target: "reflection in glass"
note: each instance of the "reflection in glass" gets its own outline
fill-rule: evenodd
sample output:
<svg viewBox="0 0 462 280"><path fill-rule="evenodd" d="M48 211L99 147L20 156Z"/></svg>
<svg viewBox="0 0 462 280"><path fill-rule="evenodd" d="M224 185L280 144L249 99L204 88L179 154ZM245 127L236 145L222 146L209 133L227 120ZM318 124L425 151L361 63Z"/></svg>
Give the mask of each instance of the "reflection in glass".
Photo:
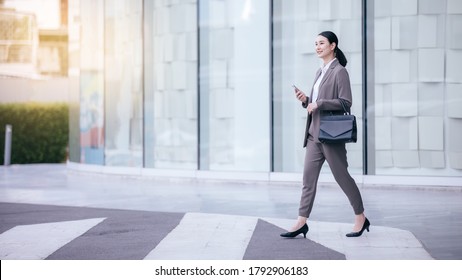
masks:
<svg viewBox="0 0 462 280"><path fill-rule="evenodd" d="M199 18L200 84L200 170L253 171L269 171L270 167L270 39L269 27L270 13L269 1L231 0L199 1Z"/></svg>
<svg viewBox="0 0 462 280"><path fill-rule="evenodd" d="M104 19L105 33L105 77L106 145L105 153L106 165L113 166L142 166L143 160L143 127L143 96L142 77L143 71L142 26L142 0L114 0L105 2L105 15Z"/></svg>
<svg viewBox="0 0 462 280"><path fill-rule="evenodd" d="M198 121L197 109L198 105L197 98L197 13L196 1L181 1L174 3L146 1L144 6L145 22L145 115L145 167L154 168L197 169Z"/></svg>
<svg viewBox="0 0 462 280"><path fill-rule="evenodd" d="M307 95L310 95L316 72L323 62L316 55L314 42L318 33L327 30L332 30L339 37L339 46L345 54L348 60L347 69L350 76L353 98L352 114L356 115L358 127L358 142L354 144L347 144L349 166L352 174L361 174L362 170L362 76L361 23L361 0L344 2L348 5L322 5L320 1L314 0L303 1L295 0L273 0L273 7L273 137L274 171L281 172L301 172L303 168L303 162L306 151L302 148L304 136L307 112L302 107L300 103L294 96L293 83ZM323 172L330 172L325 164ZM344 1L335 1L339 3Z"/></svg>
<svg viewBox="0 0 462 280"><path fill-rule="evenodd" d="M375 116L376 174L389 175L407 175L462 176L462 100L460 93L462 89L462 77L460 67L462 60L462 40L460 36L460 24L462 16L453 9L449 9L449 2L443 1L403 2L397 10L390 1L376 1L374 10L375 58Z"/></svg>
<svg viewBox="0 0 462 280"><path fill-rule="evenodd" d="M81 0L80 5L81 11L80 15L82 19L81 25L80 44L80 81L79 85L80 93L80 116L79 120L80 132L80 162L86 163L103 165L105 161L104 156L105 137L104 136L104 95L104 44L103 1Z"/></svg>

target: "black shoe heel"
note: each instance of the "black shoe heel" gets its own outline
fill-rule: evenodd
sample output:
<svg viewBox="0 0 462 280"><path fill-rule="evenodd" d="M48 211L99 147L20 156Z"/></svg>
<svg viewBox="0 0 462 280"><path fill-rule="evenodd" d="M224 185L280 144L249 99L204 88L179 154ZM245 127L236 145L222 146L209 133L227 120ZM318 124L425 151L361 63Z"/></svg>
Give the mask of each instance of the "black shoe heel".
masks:
<svg viewBox="0 0 462 280"><path fill-rule="evenodd" d="M291 232L281 233L280 235L281 237L292 238L297 236L302 233L304 236L305 239L306 237L306 235L309 229L307 225L308 224L304 224L301 228L295 231Z"/></svg>
<svg viewBox="0 0 462 280"><path fill-rule="evenodd" d="M365 229L366 230L369 232L369 228L370 224L369 220L366 218L364 223L360 231L358 232L352 232L345 235L348 237L357 237L361 236Z"/></svg>

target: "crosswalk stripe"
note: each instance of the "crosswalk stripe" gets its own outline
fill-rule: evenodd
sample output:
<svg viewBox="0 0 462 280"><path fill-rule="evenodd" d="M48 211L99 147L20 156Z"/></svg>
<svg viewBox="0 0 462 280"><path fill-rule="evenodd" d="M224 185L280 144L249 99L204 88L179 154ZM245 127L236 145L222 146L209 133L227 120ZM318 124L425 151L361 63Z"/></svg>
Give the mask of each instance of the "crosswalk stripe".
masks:
<svg viewBox="0 0 462 280"><path fill-rule="evenodd" d="M96 218L90 219L38 224L17 226L1 234L0 235L0 259L5 260L10 259L15 260L44 259L51 254L63 246L84 233L107 218Z"/></svg>
<svg viewBox="0 0 462 280"><path fill-rule="evenodd" d="M253 217L232 216L215 214L187 213L177 227L161 241L159 245L146 256L145 259L181 259L186 260L217 259L221 260L234 259L242 259L257 223L258 219Z"/></svg>

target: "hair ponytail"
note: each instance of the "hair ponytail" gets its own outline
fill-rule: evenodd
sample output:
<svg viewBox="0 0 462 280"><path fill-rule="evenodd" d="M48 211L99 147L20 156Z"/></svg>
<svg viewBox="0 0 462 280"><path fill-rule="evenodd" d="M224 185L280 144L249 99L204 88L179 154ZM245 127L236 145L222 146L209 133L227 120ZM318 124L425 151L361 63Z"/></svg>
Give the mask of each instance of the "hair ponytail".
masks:
<svg viewBox="0 0 462 280"><path fill-rule="evenodd" d="M330 44L335 43L336 43L335 49L334 50L335 56L338 60L340 64L344 67L346 66L347 62L347 60L344 54L338 47L338 39L336 35L331 31L324 31L318 34L318 35L322 36L328 39L328 40Z"/></svg>
<svg viewBox="0 0 462 280"><path fill-rule="evenodd" d="M343 67L345 67L347 63L347 60L343 52L337 47L336 47L334 51L335 53L335 55L339 62Z"/></svg>

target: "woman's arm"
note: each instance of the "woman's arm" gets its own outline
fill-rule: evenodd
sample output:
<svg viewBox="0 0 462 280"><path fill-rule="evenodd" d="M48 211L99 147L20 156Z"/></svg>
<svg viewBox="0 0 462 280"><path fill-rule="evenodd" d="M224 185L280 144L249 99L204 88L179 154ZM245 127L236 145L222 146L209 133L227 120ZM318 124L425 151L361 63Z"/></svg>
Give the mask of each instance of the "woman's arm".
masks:
<svg viewBox="0 0 462 280"><path fill-rule="evenodd" d="M343 110L342 106L339 99L343 99L347 107L346 109L350 108L352 104L352 97L350 81L348 73L345 68L342 67L336 74L335 81L332 85L332 89L325 88L325 90L333 91L333 99L318 99L317 104L319 110L329 110L327 111Z"/></svg>

